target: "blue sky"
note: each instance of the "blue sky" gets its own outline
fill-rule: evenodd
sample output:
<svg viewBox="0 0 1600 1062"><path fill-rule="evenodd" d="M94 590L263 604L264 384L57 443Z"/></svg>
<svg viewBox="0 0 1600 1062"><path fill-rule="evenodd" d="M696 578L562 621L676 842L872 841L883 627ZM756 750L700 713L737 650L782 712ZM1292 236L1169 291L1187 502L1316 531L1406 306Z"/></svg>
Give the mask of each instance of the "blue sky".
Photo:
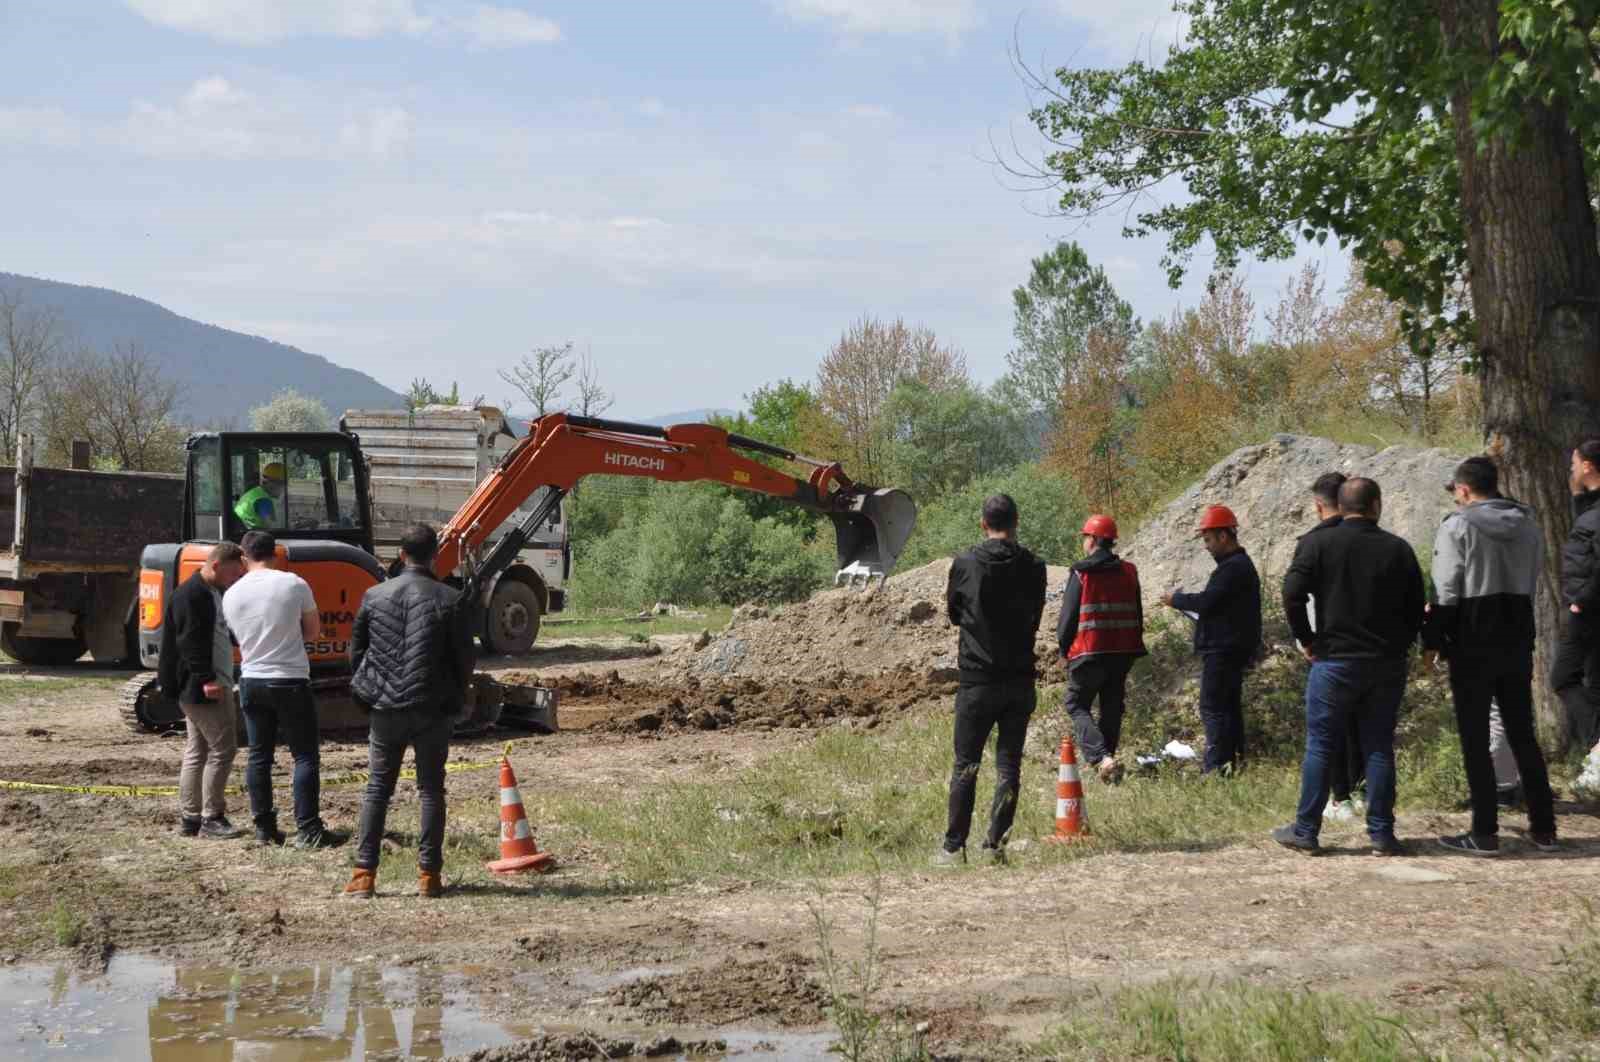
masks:
<svg viewBox="0 0 1600 1062"><path fill-rule="evenodd" d="M1180 293L1165 287L1158 242L1123 240L1118 217L1083 225L1043 216L1050 201L1014 190L990 162L991 142L1031 141L1026 96L1007 55L1015 30L1027 55L1053 65L1118 63L1178 32L1166 0L1035 0L707 0L695 2L364 0L3 0L0 15L8 62L0 66L0 184L7 196L0 269L136 293L194 318L294 344L368 372L398 390L418 374L500 401L510 392L495 374L532 346L571 340L590 351L623 417L705 406L739 406L746 391L781 377L809 379L824 351L857 316L904 317L963 349L980 381L998 377L1011 341L1010 291L1057 238L1077 238L1146 319L1196 300L1205 265ZM1292 266L1251 266L1258 309L1270 304ZM1316 251L1339 283L1345 267L1337 251Z"/></svg>

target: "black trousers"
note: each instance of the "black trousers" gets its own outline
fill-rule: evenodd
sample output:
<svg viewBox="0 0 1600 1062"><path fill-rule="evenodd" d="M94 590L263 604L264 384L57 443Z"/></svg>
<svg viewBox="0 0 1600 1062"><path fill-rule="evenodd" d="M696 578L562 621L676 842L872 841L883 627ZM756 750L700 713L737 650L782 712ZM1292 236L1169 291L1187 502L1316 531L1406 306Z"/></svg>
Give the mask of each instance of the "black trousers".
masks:
<svg viewBox="0 0 1600 1062"><path fill-rule="evenodd" d="M1571 738L1585 753L1600 740L1600 617L1592 617L1568 612L1552 666L1550 680L1553 689L1563 702Z"/></svg>
<svg viewBox="0 0 1600 1062"><path fill-rule="evenodd" d="M1556 828L1546 763L1535 736L1532 697L1532 650L1508 652L1482 651L1461 654L1450 662L1450 681L1472 805L1472 833L1483 837L1498 834L1498 791L1489 742L1489 713L1492 699L1498 706L1508 745L1516 761L1528 809L1530 831L1551 834Z"/></svg>
<svg viewBox="0 0 1600 1062"><path fill-rule="evenodd" d="M436 872L442 869L446 814L445 791L446 766L453 720L440 705L423 708L371 711L369 741L369 777L359 823L356 868L377 870L388 809L400 774L404 754L408 745L413 749L420 809L418 869Z"/></svg>
<svg viewBox="0 0 1600 1062"><path fill-rule="evenodd" d="M1208 773L1233 765L1241 756L1244 744L1244 724L1242 710L1242 688L1251 653L1247 651L1223 651L1203 653L1199 709L1206 736L1206 747L1202 772Z"/></svg>
<svg viewBox="0 0 1600 1062"><path fill-rule="evenodd" d="M1342 802L1352 799L1355 788L1365 783L1366 761L1360 738L1360 720L1352 714L1346 721L1344 732L1337 735L1335 744L1330 753L1330 782L1333 799Z"/></svg>
<svg viewBox="0 0 1600 1062"><path fill-rule="evenodd" d="M948 851L960 851L966 846L975 804L977 775L990 733L996 730L996 784L985 847L1002 846L1014 820L1020 784L1020 770L1028 723L1036 704L1036 689L1032 679L1002 683L960 686L955 700L954 763L950 784L947 831L943 847Z"/></svg>
<svg viewBox="0 0 1600 1062"><path fill-rule="evenodd" d="M1130 654L1105 654L1081 658L1072 663L1064 696L1064 706L1074 727L1074 739L1082 761L1093 766L1109 756L1114 757L1118 748L1125 705L1126 682L1129 671L1136 658ZM1098 722L1091 712L1091 706L1098 697L1100 710Z"/></svg>

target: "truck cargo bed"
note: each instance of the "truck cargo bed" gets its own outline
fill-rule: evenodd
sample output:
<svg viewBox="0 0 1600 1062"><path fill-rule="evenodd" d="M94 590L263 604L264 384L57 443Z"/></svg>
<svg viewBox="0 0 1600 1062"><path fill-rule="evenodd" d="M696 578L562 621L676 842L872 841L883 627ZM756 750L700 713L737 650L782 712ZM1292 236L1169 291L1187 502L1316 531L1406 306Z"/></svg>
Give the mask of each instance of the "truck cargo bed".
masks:
<svg viewBox="0 0 1600 1062"><path fill-rule="evenodd" d="M0 552L0 575L16 578L20 568L36 572L105 572L137 570L141 552L146 544L178 541L182 532L184 476L153 473L99 472L34 466L25 476L21 549L17 548L18 471L16 467L0 466Z"/></svg>

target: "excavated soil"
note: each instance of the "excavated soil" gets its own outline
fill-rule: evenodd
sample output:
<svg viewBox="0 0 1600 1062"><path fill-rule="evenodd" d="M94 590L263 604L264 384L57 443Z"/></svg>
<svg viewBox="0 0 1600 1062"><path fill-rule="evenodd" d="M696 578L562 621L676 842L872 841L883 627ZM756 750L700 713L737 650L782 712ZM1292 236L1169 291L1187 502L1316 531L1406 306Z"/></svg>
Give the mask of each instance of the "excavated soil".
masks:
<svg viewBox="0 0 1600 1062"><path fill-rule="evenodd" d="M629 1008L652 1020L720 1026L748 1022L772 1023L786 1027L817 1025L825 1019L826 992L804 972L810 964L797 953L754 962L727 961L711 968L647 978L628 983L608 994L607 1001L613 1005Z"/></svg>
<svg viewBox="0 0 1600 1062"><path fill-rule="evenodd" d="M819 592L807 600L773 609L749 605L736 610L728 628L697 649L693 644L670 654L665 663L687 675L705 678L756 677L769 681L779 676L804 680L820 672L868 676L907 672L938 683L955 680L957 635L945 614L945 596L950 560L941 560L891 577L886 583L865 590L831 589ZM1060 681L1054 637L1055 606L1070 571L1065 567L1049 567L1046 610L1034 650L1045 681Z"/></svg>

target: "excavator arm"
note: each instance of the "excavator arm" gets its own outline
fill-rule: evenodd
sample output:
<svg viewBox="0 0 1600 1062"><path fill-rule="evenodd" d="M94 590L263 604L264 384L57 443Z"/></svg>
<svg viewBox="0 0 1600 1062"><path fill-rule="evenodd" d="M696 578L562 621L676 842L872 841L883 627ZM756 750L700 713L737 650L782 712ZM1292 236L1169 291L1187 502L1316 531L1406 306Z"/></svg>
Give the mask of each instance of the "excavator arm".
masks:
<svg viewBox="0 0 1600 1062"><path fill-rule="evenodd" d="M839 567L836 583L887 578L915 525L916 506L903 491L859 486L849 479L837 463L820 461L710 425L690 424L662 427L552 413L531 423L527 432L442 529L434 569L443 577L463 563L543 487L541 502L468 572L469 585L481 585L509 565L534 531L553 513L563 497L587 474L625 475L674 482L707 481L770 495L828 516L835 526ZM779 458L809 470L803 480L756 460L748 454Z"/></svg>

